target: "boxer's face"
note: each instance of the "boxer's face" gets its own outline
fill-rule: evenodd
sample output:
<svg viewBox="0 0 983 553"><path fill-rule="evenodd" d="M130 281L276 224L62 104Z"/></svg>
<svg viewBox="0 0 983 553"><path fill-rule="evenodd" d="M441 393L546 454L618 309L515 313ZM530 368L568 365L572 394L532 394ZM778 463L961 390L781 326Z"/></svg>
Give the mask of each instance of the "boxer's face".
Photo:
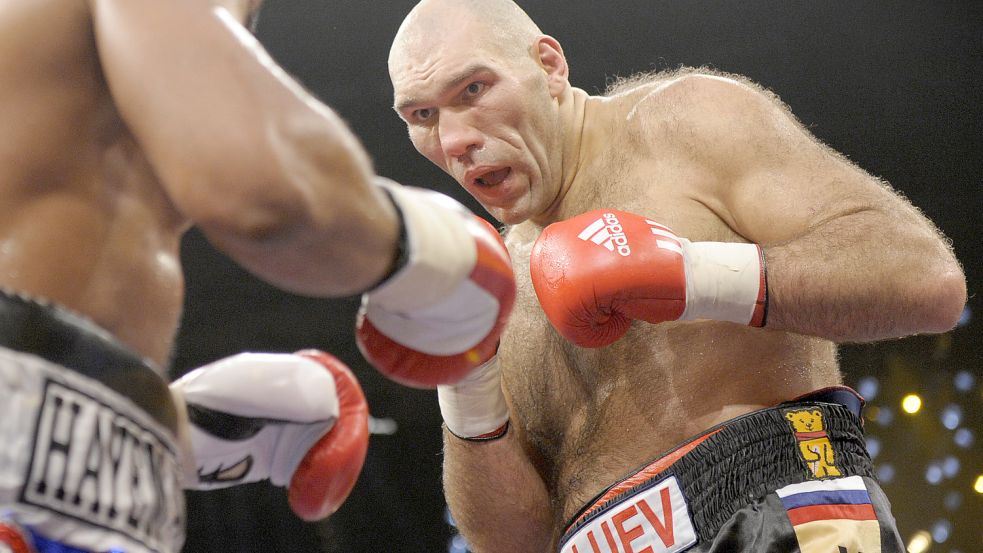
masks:
<svg viewBox="0 0 983 553"><path fill-rule="evenodd" d="M410 138L418 151L453 177L497 219L507 224L514 224L538 215L547 210L558 195L560 183L560 131L556 99L551 96L544 73L535 60L531 44L529 50L500 48L488 43L487 35L473 25L463 24L444 36L421 36L390 56L390 72L394 88L396 110L407 123Z"/></svg>

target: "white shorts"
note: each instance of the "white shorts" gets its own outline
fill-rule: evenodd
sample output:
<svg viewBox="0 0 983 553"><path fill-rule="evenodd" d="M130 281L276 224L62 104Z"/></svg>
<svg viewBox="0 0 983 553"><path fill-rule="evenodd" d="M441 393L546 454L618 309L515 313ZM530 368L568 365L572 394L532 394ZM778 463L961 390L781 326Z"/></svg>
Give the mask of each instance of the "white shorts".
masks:
<svg viewBox="0 0 983 553"><path fill-rule="evenodd" d="M35 355L0 347L0 439L5 444L0 450L0 518L13 521L40 536L79 549L94 551L120 550L129 553L178 553L184 541L185 510L177 447L171 430L124 395L94 379ZM162 404L170 401L170 397L160 398Z"/></svg>

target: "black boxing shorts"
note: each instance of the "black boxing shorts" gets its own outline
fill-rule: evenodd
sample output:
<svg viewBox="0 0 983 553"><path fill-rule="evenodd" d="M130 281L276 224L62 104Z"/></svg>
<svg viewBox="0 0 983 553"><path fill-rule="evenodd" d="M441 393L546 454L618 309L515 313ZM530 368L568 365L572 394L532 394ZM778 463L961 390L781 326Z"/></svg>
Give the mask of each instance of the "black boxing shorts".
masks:
<svg viewBox="0 0 983 553"><path fill-rule="evenodd" d="M180 465L175 437L176 411L166 382L149 364L118 344L110 335L87 320L58 307L0 291L0 431L4 447L0 448L0 551L53 553L60 552L178 553L184 540L185 509Z"/></svg>
<svg viewBox="0 0 983 553"><path fill-rule="evenodd" d="M864 443L861 414L863 400L850 388L838 387L821 390L775 407L756 411L723 423L677 447L604 490L575 517L560 540L560 553L661 553L685 551L707 553L769 552L812 553L900 553L905 551L886 497L872 475L872 464Z"/></svg>

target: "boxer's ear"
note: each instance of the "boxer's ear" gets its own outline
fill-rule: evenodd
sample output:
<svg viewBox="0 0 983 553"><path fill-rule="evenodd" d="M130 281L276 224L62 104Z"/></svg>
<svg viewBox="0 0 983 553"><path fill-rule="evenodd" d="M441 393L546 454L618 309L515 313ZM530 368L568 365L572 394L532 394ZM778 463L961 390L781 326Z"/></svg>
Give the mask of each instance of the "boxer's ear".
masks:
<svg viewBox="0 0 983 553"><path fill-rule="evenodd" d="M547 35L539 35L533 43L534 54L537 62L546 73L551 96L558 97L569 85L569 68L561 46L555 38Z"/></svg>

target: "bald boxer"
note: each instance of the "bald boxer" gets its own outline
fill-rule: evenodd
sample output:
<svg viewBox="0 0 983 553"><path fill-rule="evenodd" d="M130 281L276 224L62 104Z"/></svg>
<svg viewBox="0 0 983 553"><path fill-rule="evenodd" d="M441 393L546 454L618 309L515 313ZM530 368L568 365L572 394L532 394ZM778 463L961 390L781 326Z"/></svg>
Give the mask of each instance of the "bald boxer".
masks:
<svg viewBox="0 0 983 553"><path fill-rule="evenodd" d="M358 323L364 350L382 372L423 387L456 380L492 356L515 290L500 235L448 198L376 177L361 145L337 115L285 74L241 24L257 14L258 0L50 0L5 3L0 8L0 314L0 431L5 443L0 461L0 550L17 552L106 551L177 553L184 539L183 488L208 489L263 480L287 488L291 508L306 521L322 518L336 510L355 484L367 449L367 408L357 381L343 364L325 352L247 353L211 363L168 385L164 377L183 301L180 237L194 224L219 249L263 280L290 292L323 298L365 293L366 312ZM406 354L393 358L387 347Z"/></svg>
<svg viewBox="0 0 983 553"><path fill-rule="evenodd" d="M741 76L690 69L639 76L616 84L601 97L572 86L563 49L510 0L423 0L409 13L394 40L388 62L397 109L418 152L452 176L508 229L506 239L518 279L516 307L494 359L438 393L445 424L444 490L456 522L475 553L561 551L565 553L699 551L903 551L888 503L873 476L860 425L862 399L842 384L835 344L948 331L957 321L967 296L963 271L937 228L884 182L870 175L814 138L776 97Z"/></svg>

